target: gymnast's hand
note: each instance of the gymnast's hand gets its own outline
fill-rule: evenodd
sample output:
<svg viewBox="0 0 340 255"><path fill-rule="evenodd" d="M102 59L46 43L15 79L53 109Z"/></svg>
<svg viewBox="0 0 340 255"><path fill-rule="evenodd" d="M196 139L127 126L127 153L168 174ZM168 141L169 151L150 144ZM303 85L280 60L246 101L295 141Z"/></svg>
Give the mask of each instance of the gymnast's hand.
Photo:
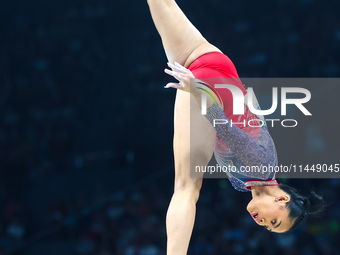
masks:
<svg viewBox="0 0 340 255"><path fill-rule="evenodd" d="M172 76L179 81L179 83L175 83L173 82L169 83L164 87L167 88L173 88L188 92L192 94L200 106L203 103L201 102L202 98L202 93L206 93L206 90L198 89L204 87L205 88L207 87L201 84L205 84L197 81L199 81L200 80L191 81L191 79L195 79L195 78L191 71L184 67L179 64L180 63L175 62L175 65L168 63L168 66L173 70L165 69L164 72ZM207 97L206 100L206 106L209 107L216 101L211 97ZM223 109L223 106L219 103L218 99L217 101L219 106Z"/></svg>
<svg viewBox="0 0 340 255"><path fill-rule="evenodd" d="M175 65L168 63L168 66L173 70L165 69L164 72L172 76L180 82L178 83L171 82L166 85L165 88L173 88L188 92L192 92L195 90L194 86L191 89L191 84L190 80L191 78L195 78L191 71L188 69L179 64L180 63L175 62ZM192 81L192 85L194 85Z"/></svg>

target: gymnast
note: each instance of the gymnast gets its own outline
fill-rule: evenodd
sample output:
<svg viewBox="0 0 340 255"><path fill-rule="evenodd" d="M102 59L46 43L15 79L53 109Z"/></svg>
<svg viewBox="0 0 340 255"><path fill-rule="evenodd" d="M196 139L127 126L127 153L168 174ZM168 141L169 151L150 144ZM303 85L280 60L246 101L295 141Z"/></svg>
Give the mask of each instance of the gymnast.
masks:
<svg viewBox="0 0 340 255"><path fill-rule="evenodd" d="M233 115L233 96L229 89L217 88L213 90L213 85L208 78L218 78L221 82L227 81L241 90L244 95L248 92L239 79L236 69L231 60L216 47L208 42L186 17L174 0L147 0L153 21L160 36L168 61L169 69L165 69L166 73L177 79L178 83L170 82L164 87L177 89L174 110L174 138L173 143L175 167L175 173L174 192L167 213L166 221L167 239L167 255L174 255L186 254L194 225L196 206L203 180L203 173L197 176L192 175L195 166L206 166L209 162L213 153L219 165L224 166L235 166L238 170L243 166L277 166L277 158L275 146L266 126L258 127L248 125L242 126L240 122L249 123L249 120L260 123L263 118L250 112L246 104L244 115ZM232 173L226 173L234 189L241 191L251 191L252 198L247 206L247 210L256 223L273 232L281 233L289 231L297 227L307 215L317 212L323 205L323 199L313 192L308 196L303 196L298 190L283 184L279 184L275 179L275 172L256 172L245 173L239 171ZM207 96L206 101L207 110L204 116L201 112L202 96L208 90L213 97ZM214 119L222 119L239 123L235 125L215 125ZM195 128L189 128L194 122Z"/></svg>

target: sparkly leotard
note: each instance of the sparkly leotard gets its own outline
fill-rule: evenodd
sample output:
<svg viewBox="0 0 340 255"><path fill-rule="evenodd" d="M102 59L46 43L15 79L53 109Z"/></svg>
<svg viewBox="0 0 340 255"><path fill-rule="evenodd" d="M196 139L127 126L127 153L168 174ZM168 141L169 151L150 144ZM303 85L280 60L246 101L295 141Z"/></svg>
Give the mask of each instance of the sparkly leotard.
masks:
<svg viewBox="0 0 340 255"><path fill-rule="evenodd" d="M233 98L231 92L227 89L219 89L215 89L223 101L224 111L215 104L207 109L206 117L214 127L217 135L214 153L216 160L221 167L228 167L232 166L233 171L226 171L227 175L233 187L239 191L249 191L252 186L256 186L279 185L275 179L275 171L271 171L277 164L277 158L275 146L271 137L265 124L261 127L259 120L261 119L265 122L263 116L257 116L250 112L248 106L245 104L245 113L242 115L233 115ZM188 68L193 74L197 78L211 85L211 80L215 83L224 84L223 79L234 79L233 84L243 91L244 96L247 92L239 79L236 69L231 61L226 55L216 52L212 52L204 55L195 60ZM228 121L228 124L224 124L214 125L213 119L222 119ZM230 125L230 120L239 124ZM252 123L250 127L249 123L250 119ZM209 80L208 78L216 78ZM244 125L240 125L243 121Z"/></svg>

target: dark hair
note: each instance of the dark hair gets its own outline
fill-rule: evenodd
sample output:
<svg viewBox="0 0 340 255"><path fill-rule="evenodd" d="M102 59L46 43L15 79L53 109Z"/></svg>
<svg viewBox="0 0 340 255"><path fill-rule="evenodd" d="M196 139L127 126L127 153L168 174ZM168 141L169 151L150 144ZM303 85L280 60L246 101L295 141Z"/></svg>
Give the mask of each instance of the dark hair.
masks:
<svg viewBox="0 0 340 255"><path fill-rule="evenodd" d="M313 190L309 196L304 196L296 189L287 185L280 183L278 187L289 195L290 195L290 201L286 203L286 207L289 212L289 217L294 220L293 224L287 232L289 232L293 230L301 224L307 215L312 214L316 214L322 211L325 207L323 198L315 193Z"/></svg>

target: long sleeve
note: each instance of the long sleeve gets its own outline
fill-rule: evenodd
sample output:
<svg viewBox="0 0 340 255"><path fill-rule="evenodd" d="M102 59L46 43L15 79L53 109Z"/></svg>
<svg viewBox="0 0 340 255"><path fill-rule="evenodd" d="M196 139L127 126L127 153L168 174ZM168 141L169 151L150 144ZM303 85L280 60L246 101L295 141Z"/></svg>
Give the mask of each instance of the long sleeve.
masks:
<svg viewBox="0 0 340 255"><path fill-rule="evenodd" d="M220 107L214 104L209 108L207 109L207 113L205 116L213 126L217 134L222 140L236 156L241 162L245 166L253 166L268 165L272 163L271 156L269 156L273 153L267 150L269 149L259 144L250 136L247 133L240 129L235 125L230 125L230 122ZM225 120L229 122L225 124L213 124L216 119Z"/></svg>

